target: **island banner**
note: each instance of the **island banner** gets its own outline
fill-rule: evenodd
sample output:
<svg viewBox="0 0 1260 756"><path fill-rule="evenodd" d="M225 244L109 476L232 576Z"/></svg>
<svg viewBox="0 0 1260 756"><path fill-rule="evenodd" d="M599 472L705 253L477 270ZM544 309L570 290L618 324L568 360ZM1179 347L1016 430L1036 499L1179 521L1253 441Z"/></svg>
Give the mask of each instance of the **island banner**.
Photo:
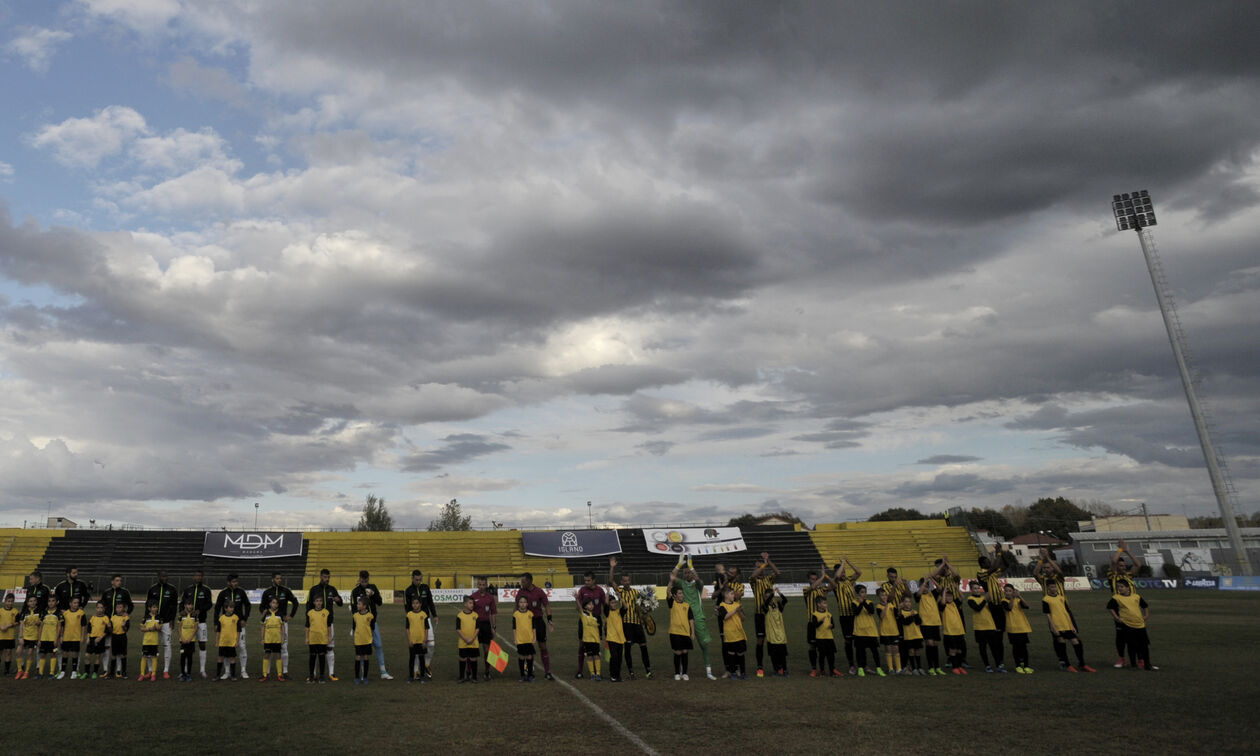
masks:
<svg viewBox="0 0 1260 756"><path fill-rule="evenodd" d="M525 555L544 557L561 558L595 557L618 554L622 551L617 530L565 530L563 531L529 531L521 533Z"/></svg>

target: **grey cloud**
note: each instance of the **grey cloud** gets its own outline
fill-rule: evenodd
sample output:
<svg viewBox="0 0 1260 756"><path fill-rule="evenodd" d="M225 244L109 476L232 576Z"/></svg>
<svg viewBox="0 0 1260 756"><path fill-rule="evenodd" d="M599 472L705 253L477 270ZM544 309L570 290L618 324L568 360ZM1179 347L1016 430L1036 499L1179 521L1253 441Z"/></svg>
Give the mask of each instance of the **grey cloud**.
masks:
<svg viewBox="0 0 1260 756"><path fill-rule="evenodd" d="M676 444L673 442L659 441L649 441L636 445L636 448L640 448L654 456L662 456L668 453Z"/></svg>
<svg viewBox="0 0 1260 756"><path fill-rule="evenodd" d="M913 464L920 465L927 465L931 466L951 464L957 464L981 461L983 458L966 455L958 455L940 454L918 460Z"/></svg>
<svg viewBox="0 0 1260 756"><path fill-rule="evenodd" d="M441 439L446 443L440 448L405 455L400 461L400 469L409 472L436 471L448 466L460 464L487 455L510 450L509 445L491 441L487 437L476 434L453 434Z"/></svg>
<svg viewBox="0 0 1260 756"><path fill-rule="evenodd" d="M568 379L574 391L583 394L631 394L642 389L686 382L688 373L659 366L645 365L604 365L596 368L587 368L570 375Z"/></svg>

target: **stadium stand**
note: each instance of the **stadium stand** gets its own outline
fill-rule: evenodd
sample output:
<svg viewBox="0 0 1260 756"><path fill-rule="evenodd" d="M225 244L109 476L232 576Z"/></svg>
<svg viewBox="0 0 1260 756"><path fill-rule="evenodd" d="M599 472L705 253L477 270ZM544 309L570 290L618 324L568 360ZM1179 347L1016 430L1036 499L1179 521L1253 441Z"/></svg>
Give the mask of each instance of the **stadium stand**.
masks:
<svg viewBox="0 0 1260 756"><path fill-rule="evenodd" d="M932 567L934 560L946 553L964 576L969 576L979 553L966 528L948 525L943 519L884 522L856 522L833 524L818 524L810 535L819 552L829 565L837 563L844 554L864 573L864 579L881 580L887 567L895 567L907 579L917 579Z"/></svg>
<svg viewBox="0 0 1260 756"><path fill-rule="evenodd" d="M382 590L404 590L410 582L410 571L415 568L421 569L432 586L439 578L444 588L471 588L476 575L487 575L495 585L510 582L523 572L532 572L540 585L549 580L556 587L569 587L573 584L565 560L531 557L524 555L520 533L516 531L473 531L439 532L418 531L414 532L313 532L307 534L307 572L303 588L317 583L320 569L329 569L334 586L352 586L360 570L365 569L372 573L372 581Z"/></svg>
<svg viewBox="0 0 1260 756"><path fill-rule="evenodd" d="M239 573L242 587L253 588L268 585L272 571L284 572L290 586L296 588L297 578L306 572L306 555L254 561L202 556L204 531L110 530L68 530L49 541L39 563L45 582L54 585L64 578L64 570L71 565L78 567L81 579L87 581L95 593L102 589L113 573L124 575L124 585L133 592L146 590L155 581L158 570L167 570L172 583L182 588L191 582L192 573L199 568L205 572L205 583L214 588L224 585L228 573Z"/></svg>
<svg viewBox="0 0 1260 756"><path fill-rule="evenodd" d="M63 534L64 530L4 528L0 530L0 586L5 589L24 585L29 574L39 568L40 561L52 539ZM53 585L62 578L59 577L48 584ZM44 580L49 581L46 573Z"/></svg>
<svg viewBox="0 0 1260 756"><path fill-rule="evenodd" d="M306 588L317 582L320 568L330 569L333 584L347 589L354 584L360 569L367 569L380 589L402 591L409 583L412 568L421 568L432 586L440 579L444 588L469 588L479 574L499 585L512 584L522 572L533 572L536 581L563 588L581 583L582 572L590 569L602 583L608 572L608 556L564 560L525 556L519 531L407 532L312 532L305 535L304 556L257 561L202 557L203 531L0 529L0 586L22 586L28 573L38 568L51 586L61 580L67 565L78 566L81 577L99 591L113 573L122 573L131 591L145 590L156 578L158 570L165 569L178 587L188 583L194 570L202 568L211 587L222 586L228 573L239 572L244 588L264 587L274 569L284 572L292 589ZM767 550L784 574L779 582L801 582L819 564L833 565L845 554L872 580L880 579L888 566L898 567L908 579L918 578L944 552L965 572L974 565L977 550L965 527L952 527L942 520L913 521L821 524L812 532L796 526L760 526L741 529L748 550L734 554L695 558L696 568L707 581L718 562L738 565L747 577L761 552ZM634 582L664 584L676 559L648 551L643 529L618 529L621 548L619 571L629 571Z"/></svg>

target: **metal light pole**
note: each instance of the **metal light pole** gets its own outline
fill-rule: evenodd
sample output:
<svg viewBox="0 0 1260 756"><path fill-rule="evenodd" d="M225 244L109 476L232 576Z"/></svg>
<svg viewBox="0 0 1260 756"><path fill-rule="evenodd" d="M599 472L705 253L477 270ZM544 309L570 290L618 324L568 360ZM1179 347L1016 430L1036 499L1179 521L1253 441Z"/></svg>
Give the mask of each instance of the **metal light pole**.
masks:
<svg viewBox="0 0 1260 756"><path fill-rule="evenodd" d="M258 520L260 504L257 502L254 503L255 511L255 516L254 529L257 530L258 526Z"/></svg>
<svg viewBox="0 0 1260 756"><path fill-rule="evenodd" d="M1141 190L1137 192L1113 195L1112 207L1118 230L1132 230L1137 233L1177 365L1213 488L1234 553L1240 574L1249 576L1252 572L1250 562L1235 515L1233 500L1233 488L1228 479L1227 467L1213 446L1208 425L1196 391L1184 345L1184 338L1175 304L1168 285L1153 237L1147 228L1158 224L1148 190Z"/></svg>
<svg viewBox="0 0 1260 756"><path fill-rule="evenodd" d="M593 529L592 510L591 511L592 502L588 500L587 502L588 512L588 529Z"/></svg>

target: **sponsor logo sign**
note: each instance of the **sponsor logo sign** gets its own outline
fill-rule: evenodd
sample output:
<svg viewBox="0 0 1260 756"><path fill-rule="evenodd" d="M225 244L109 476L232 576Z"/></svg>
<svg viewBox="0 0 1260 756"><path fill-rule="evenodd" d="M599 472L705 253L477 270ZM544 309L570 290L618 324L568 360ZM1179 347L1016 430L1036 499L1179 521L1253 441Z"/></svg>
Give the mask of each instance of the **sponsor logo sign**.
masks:
<svg viewBox="0 0 1260 756"><path fill-rule="evenodd" d="M669 556L690 555L711 555L742 551L747 549L739 528L735 527L711 528L644 529L644 534L648 552Z"/></svg>
<svg viewBox="0 0 1260 756"><path fill-rule="evenodd" d="M1133 582L1139 590L1150 589L1174 589L1179 587L1180 581L1176 579L1160 578L1134 578ZM1111 590L1111 581L1108 579L1099 579L1095 578L1090 580L1094 589L1103 590L1101 589Z"/></svg>
<svg viewBox="0 0 1260 756"><path fill-rule="evenodd" d="M529 531L521 533L524 553L531 556L563 558L596 557L622 553L617 530L566 530L564 531Z"/></svg>
<svg viewBox="0 0 1260 756"><path fill-rule="evenodd" d="M1254 576L1221 576L1219 579L1219 588L1222 590L1233 590L1260 591L1260 577Z"/></svg>
<svg viewBox="0 0 1260 756"><path fill-rule="evenodd" d="M1186 577L1181 580L1182 587L1189 589L1211 589L1213 590L1218 588L1218 578L1214 577Z"/></svg>
<svg viewBox="0 0 1260 756"><path fill-rule="evenodd" d="M259 559L298 556L302 555L303 541L301 532L253 532L205 531L202 556L238 559Z"/></svg>

